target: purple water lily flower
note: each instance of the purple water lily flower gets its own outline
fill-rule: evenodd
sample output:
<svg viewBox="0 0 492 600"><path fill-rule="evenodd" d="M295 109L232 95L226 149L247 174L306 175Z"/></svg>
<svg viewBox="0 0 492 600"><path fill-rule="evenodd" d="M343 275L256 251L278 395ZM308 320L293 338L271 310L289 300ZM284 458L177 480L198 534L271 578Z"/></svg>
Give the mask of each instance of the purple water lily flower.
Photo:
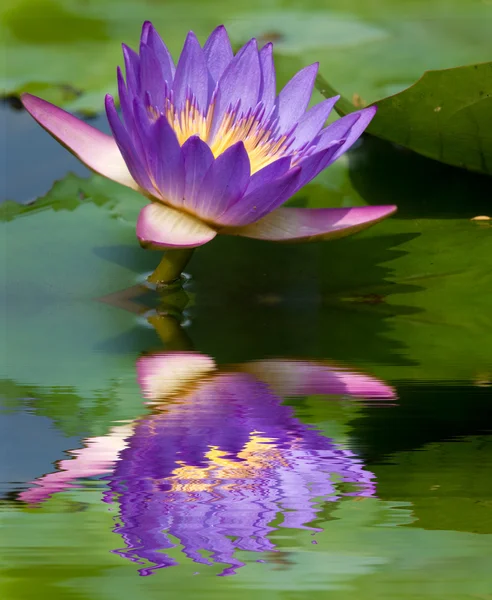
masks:
<svg viewBox="0 0 492 600"><path fill-rule="evenodd" d="M118 116L113 98L106 95L106 111L114 137L104 134L59 108L30 94L22 94L23 105L39 123L92 170L142 193L153 201L142 209L137 224L137 236L143 246L161 249L194 248L212 240L218 233L278 241L294 241L342 237L368 227L395 212L396 206L374 206L328 209L279 208L283 203L351 147L364 131L376 112L374 106L349 114L324 128L325 123L338 97L330 98L308 109L318 65L314 63L298 72L277 96L275 73L270 42L259 50L254 38L234 55L225 27L216 28L202 47L193 32L189 32L176 67L166 46L152 25L147 21L143 26L139 54L123 45L126 79L118 68L118 85L122 119Z"/></svg>
<svg viewBox="0 0 492 600"><path fill-rule="evenodd" d="M366 375L324 363L273 360L257 361L219 371L211 358L194 352L167 352L141 358L136 367L143 396L156 408L154 413L128 424L113 427L109 435L88 440L85 448L71 452L76 458L60 462L60 470L39 479L36 486L23 492L20 498L27 502L40 502L53 493L72 486L77 478L103 474L109 489L104 494L104 501L119 503L119 519L114 531L122 536L126 547L112 551L141 565L140 574L147 575L160 568L176 565L175 560L161 551L175 546L177 538L185 555L198 563L224 565L223 575L233 574L243 563L236 556L236 551L273 552L277 549L269 534L280 527L318 530L310 525L326 501L334 501L343 496L369 496L374 494L373 476L354 453L329 439L318 430L299 421L290 406L283 405L280 395L327 394L345 394L360 398L391 399L395 393L387 385ZM284 519L279 525L271 525L280 515Z"/></svg>

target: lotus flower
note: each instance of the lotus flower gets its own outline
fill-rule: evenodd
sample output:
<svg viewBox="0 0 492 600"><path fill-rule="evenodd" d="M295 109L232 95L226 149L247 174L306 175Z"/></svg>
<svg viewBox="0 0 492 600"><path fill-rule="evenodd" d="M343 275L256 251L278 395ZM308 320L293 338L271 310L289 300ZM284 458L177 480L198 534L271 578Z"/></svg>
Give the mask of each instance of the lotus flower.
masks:
<svg viewBox="0 0 492 600"><path fill-rule="evenodd" d="M328 209L278 208L294 194L351 147L364 131L376 112L374 106L350 114L323 128L338 97L329 98L307 110L319 64L314 64L299 71L276 96L275 72L270 42L260 50L254 38L234 55L225 27L216 28L202 47L193 32L189 32L176 67L166 46L152 25L147 21L143 26L139 54L123 45L126 81L119 67L117 75L122 121L118 115L113 97L106 95L106 110L113 137L104 134L59 108L30 94L22 94L23 105L41 125L92 170L140 192L152 201L142 209L137 222L137 236L142 246L160 249L194 248L212 240L218 233L277 241L295 241L341 237L368 227L394 212L395 206L374 206Z"/></svg>
<svg viewBox="0 0 492 600"><path fill-rule="evenodd" d="M171 566L177 563L161 551L176 546L171 538L178 539L186 556L200 564L224 564L223 575L231 574L243 564L235 555L236 550L276 551L269 534L276 529L270 524L282 514L284 520L278 527L312 529L308 524L315 519L323 501L335 501L344 495L369 496L374 494L373 476L355 454L295 418L292 408L283 404L280 395L343 394L387 400L394 397L392 389L371 377L321 363L274 360L252 362L219 371L211 357L193 352L168 352L142 357L137 364L138 378L143 394L158 410L130 424L114 427L109 435L88 440L84 449L72 451L76 458L60 462L61 470L40 478L34 487L21 493L21 499L27 502L40 502L53 493L72 486L76 478L105 474L109 490L103 495L106 502L118 501L120 510L119 521L114 531L122 535L126 548L113 551L141 565L140 574L147 575L159 568ZM203 550L211 555L206 559Z"/></svg>

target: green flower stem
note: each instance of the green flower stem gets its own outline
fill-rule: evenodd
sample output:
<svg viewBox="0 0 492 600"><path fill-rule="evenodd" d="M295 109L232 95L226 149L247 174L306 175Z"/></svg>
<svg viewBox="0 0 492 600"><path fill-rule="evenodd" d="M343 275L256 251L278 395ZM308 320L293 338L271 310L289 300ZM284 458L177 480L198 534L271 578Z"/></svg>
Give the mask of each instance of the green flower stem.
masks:
<svg viewBox="0 0 492 600"><path fill-rule="evenodd" d="M153 273L148 277L148 281L158 285L169 284L178 279L183 270L186 266L190 259L194 250L192 247L191 249L169 250L165 252L161 261Z"/></svg>

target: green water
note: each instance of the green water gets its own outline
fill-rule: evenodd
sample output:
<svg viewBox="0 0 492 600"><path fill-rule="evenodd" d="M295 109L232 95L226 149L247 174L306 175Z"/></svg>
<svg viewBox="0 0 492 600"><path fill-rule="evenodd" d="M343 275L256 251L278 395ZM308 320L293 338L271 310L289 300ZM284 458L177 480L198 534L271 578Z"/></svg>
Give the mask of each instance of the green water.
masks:
<svg viewBox="0 0 492 600"><path fill-rule="evenodd" d="M8 143L0 144L5 200L38 202L27 207L7 202L0 206L2 225L2 316L0 392L0 439L1 597L8 600L57 599L197 598L451 600L492 599L492 397L492 230L489 221L471 221L477 215L491 216L492 179L449 167L369 137L294 197L292 204L307 207L398 204L397 216L354 238L303 245L277 245L225 236L198 250L187 268L192 279L163 297L142 285L159 257L138 247L133 229L141 202L134 193L90 174L25 115L5 102L0 109ZM279 397L293 427L312 426L324 440L354 454L354 465L371 475L373 487L365 493L334 475L332 494L308 496L317 514L301 526L281 526L294 510L274 499L267 550L236 550L234 560L242 564L229 577L220 577L229 563L215 555L205 535L212 531L237 545L246 524L240 514L223 536L224 516L206 524L200 554L210 565L191 559L185 540L154 521L138 534L156 533L153 549L176 565L152 570L153 562L130 553L132 522L121 510L123 491L108 502L111 469L82 471L36 502L25 501L46 475L61 472L81 449L108 443L114 431L153 419L137 380L137 362L162 351L193 351L215 364L219 373L235 373L262 359L291 360L291 385L305 363L366 376L393 392L375 401L322 389L286 389ZM204 37L218 22L225 22L236 45L253 35L277 39L279 84L308 62L320 60L322 74L349 99L355 92L370 102L407 87L426 70L490 60L490 3L470 0L255 2L99 2L11 0L1 10L0 25L12 50L7 54L5 88L12 93L27 89L72 108L100 113L103 93L112 90L121 41L136 42L141 21L150 17L176 53L188 28ZM235 417L219 419L215 403L179 442L193 451L197 439L232 431ZM278 453L264 461L287 461L285 449L272 438L264 447ZM253 492L268 495L278 480L269 474ZM290 485L291 499L301 502L305 487ZM161 408L171 417L185 395ZM236 477L237 490L249 485L251 474ZM153 502L155 492L134 501ZM91 122L107 131L103 117ZM194 382L200 390L207 376Z"/></svg>

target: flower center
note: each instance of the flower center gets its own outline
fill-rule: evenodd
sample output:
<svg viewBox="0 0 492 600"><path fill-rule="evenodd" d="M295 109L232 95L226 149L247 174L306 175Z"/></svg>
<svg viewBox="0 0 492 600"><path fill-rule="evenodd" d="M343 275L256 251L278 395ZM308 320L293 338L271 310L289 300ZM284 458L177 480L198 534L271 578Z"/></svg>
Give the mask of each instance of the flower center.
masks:
<svg viewBox="0 0 492 600"><path fill-rule="evenodd" d="M189 138L196 135L209 145L215 158L237 142L242 141L249 156L252 174L260 170L269 164L288 154L293 137L289 135L278 135L270 124L264 118L264 110L261 105L244 113L240 112L239 107L227 111L216 129L212 133L214 102L211 103L205 116L197 106L194 99L186 101L185 107L178 111L169 99L166 104L164 113L169 123L175 132L181 146Z"/></svg>

